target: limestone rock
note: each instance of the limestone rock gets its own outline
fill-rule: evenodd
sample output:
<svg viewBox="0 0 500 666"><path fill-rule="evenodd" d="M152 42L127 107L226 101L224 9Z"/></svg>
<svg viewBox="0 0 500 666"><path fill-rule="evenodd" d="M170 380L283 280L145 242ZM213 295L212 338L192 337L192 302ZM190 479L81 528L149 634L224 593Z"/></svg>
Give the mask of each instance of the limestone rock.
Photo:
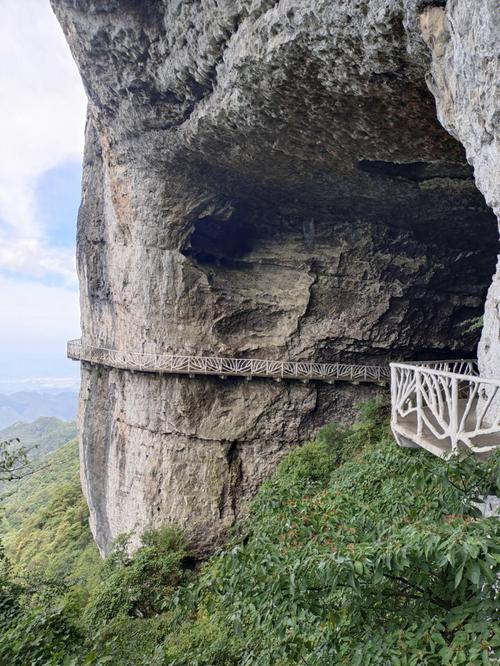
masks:
<svg viewBox="0 0 500 666"><path fill-rule="evenodd" d="M468 9L473 18L460 31L466 43L448 38L443 11L414 0L150 0L51 0L79 67L90 100L78 242L83 337L87 343L140 351L384 363L391 359L473 354L477 340L464 323L481 314L495 264L497 233L494 217L478 190L461 144L441 127L425 78L431 66L440 120L465 147L490 205L496 201L486 163L492 150L482 134L495 123L486 88L491 74L478 81L477 101L482 111L472 118L470 82L482 65L481 4ZM199 553L210 551L284 453L305 440L330 419L351 420L357 403L381 391L370 387L309 385L211 378L161 377L84 365L79 417L83 486L89 502L93 532L104 554L117 534L170 522L188 528ZM457 1L444 10L463 22L466 3ZM454 104L440 101L447 85L461 91ZM476 51L466 55L467 40L476 40Z"/></svg>
<svg viewBox="0 0 500 666"><path fill-rule="evenodd" d="M498 217L500 213L500 97L499 89L500 67L500 14L496 0L481 0L473 5L465 0L455 0L446 4L446 10L439 7L429 7L421 15L422 34L432 51L432 68L427 80L437 102L438 117L443 126L464 145L469 163L474 167L476 181L486 200ZM484 327L479 353L481 373L486 376L500 377L500 264L489 291L485 312Z"/></svg>

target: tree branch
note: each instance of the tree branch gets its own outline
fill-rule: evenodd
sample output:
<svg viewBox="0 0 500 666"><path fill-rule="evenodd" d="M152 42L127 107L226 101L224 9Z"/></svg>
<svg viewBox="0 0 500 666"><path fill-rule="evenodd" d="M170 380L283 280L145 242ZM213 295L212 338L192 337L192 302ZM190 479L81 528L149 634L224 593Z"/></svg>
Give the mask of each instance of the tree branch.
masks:
<svg viewBox="0 0 500 666"><path fill-rule="evenodd" d="M397 581L403 584L409 588L416 590L421 593L423 598L427 598L433 603L441 608L445 610L450 610L451 606L447 601L429 594L428 591L421 587L412 583L406 579L400 576L388 574L384 573L384 577L388 578L388 579Z"/></svg>

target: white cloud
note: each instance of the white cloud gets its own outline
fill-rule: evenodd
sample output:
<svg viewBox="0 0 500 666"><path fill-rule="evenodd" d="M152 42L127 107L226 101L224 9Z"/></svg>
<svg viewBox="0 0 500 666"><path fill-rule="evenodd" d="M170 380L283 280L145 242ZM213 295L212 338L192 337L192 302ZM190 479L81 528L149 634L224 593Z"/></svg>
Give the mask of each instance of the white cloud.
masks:
<svg viewBox="0 0 500 666"><path fill-rule="evenodd" d="M61 287L52 287L32 282L26 283L0 276L0 319L3 323L0 327L0 350L14 350L29 346L34 349L33 344L41 349L53 345L61 345L65 340L78 337L80 329L79 322L78 293Z"/></svg>
<svg viewBox="0 0 500 666"><path fill-rule="evenodd" d="M22 384L9 385L5 380L14 380L19 381L29 377L49 377L70 378L78 375L78 365L66 359L66 340L78 337L80 333L78 299L78 291L60 287L52 287L34 282L21 282L19 278L13 279L0 276L0 381L0 392L24 389ZM37 382L27 382L24 388L36 389Z"/></svg>
<svg viewBox="0 0 500 666"><path fill-rule="evenodd" d="M37 219L34 194L37 181L43 173L68 160L82 159L86 100L79 76L60 28L47 0L2 0L0 28L0 88L1 92L0 113L0 219L5 223L0 235L0 267L34 277L56 275L70 282L74 280L74 264L69 253L51 247L44 237L43 227Z"/></svg>
<svg viewBox="0 0 500 666"><path fill-rule="evenodd" d="M0 268L4 270L34 279L43 279L49 276L57 276L67 286L76 285L76 263L74 249L67 249L47 246L44 242L36 238L30 238L15 236L3 239L0 232Z"/></svg>

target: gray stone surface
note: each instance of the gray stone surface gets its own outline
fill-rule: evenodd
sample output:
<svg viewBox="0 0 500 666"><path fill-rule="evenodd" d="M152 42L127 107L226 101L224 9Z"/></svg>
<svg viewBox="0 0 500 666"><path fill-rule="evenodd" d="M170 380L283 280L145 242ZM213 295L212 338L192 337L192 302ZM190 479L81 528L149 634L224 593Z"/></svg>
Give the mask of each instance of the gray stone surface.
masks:
<svg viewBox="0 0 500 666"><path fill-rule="evenodd" d="M446 10L436 7L428 8L421 16L422 32L432 52L432 66L428 78L429 87L436 99L439 119L446 129L464 145L469 163L473 166L477 185L498 217L500 213L500 97L499 89L500 73L500 12L497 0L479 0L472 5L466 0L454 0L447 3ZM500 264L488 293L484 322L484 327L479 352L481 375L500 378Z"/></svg>
<svg viewBox="0 0 500 666"><path fill-rule="evenodd" d="M471 355L477 340L463 323L481 313L496 259L497 228L493 216L476 187L462 146L441 127L425 78L432 63L438 105L441 76L453 76L456 54L441 65L422 37L419 4L413 0L245 0L214 1L51 0L83 77L90 100L78 242L83 338L91 344L142 351L150 350L253 357L384 362L392 358L422 358L453 354ZM377 389L259 381L175 378L85 367L79 413L83 486L90 504L92 528L103 553L119 532L172 522L189 529L200 554L211 550L285 452L306 440L326 421L352 419L357 402L374 395ZM485 167L477 181L491 203ZM423 29L429 44L436 28ZM454 131L470 153L466 139ZM482 131L471 122L470 133Z"/></svg>

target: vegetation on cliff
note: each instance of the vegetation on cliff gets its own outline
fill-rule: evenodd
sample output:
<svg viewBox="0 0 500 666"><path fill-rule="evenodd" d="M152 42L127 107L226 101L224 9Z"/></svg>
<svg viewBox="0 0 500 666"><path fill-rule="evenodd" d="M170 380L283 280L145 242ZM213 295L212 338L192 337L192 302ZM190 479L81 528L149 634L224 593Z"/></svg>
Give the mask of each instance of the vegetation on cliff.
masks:
<svg viewBox="0 0 500 666"><path fill-rule="evenodd" d="M71 440L46 459L41 470L20 480L3 502L2 543L15 571L22 577L28 579L63 580L67 583L96 580L97 570L102 564L88 526L88 508L80 488L79 473L78 446L76 440Z"/></svg>
<svg viewBox="0 0 500 666"><path fill-rule="evenodd" d="M353 428L327 427L314 441L289 455L259 492L247 517L240 521L225 548L195 571L182 534L171 529L145 535L144 545L131 559L126 552L126 536L119 540L113 554L103 566L96 560L75 558L71 545L75 533L80 553L92 548L78 500L66 482L51 500L23 519L47 531L47 542L37 541L40 557L53 546L56 522L68 536L67 567L60 560L50 580L30 584L23 575L30 570L33 554L23 560L20 553L30 545L7 548L14 564L4 561L0 594L0 662L12 664L84 664L200 666L397 664L410 666L447 664L483 665L499 663L498 592L495 586L500 565L500 520L480 518L474 503L480 495L499 492L498 457L481 466L469 459L445 463L425 452L398 449L389 435L383 410L370 404Z"/></svg>

